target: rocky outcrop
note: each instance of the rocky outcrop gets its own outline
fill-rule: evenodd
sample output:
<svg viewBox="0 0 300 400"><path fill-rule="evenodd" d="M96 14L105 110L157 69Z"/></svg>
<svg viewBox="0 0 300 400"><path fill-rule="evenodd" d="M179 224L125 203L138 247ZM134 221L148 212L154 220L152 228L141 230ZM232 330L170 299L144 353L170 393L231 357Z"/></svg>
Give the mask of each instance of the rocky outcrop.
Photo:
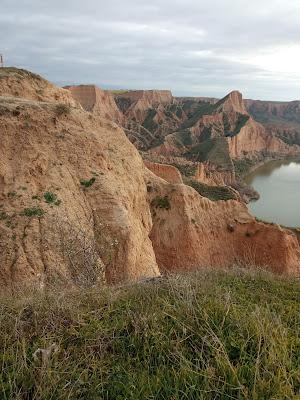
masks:
<svg viewBox="0 0 300 400"><path fill-rule="evenodd" d="M146 167L156 175L170 183L175 184L179 184L183 183L182 177L181 174L178 169L173 166L165 164L155 163L145 160L144 163Z"/></svg>
<svg viewBox="0 0 300 400"><path fill-rule="evenodd" d="M66 104L66 105L74 107L80 107L79 103L77 102L67 90L57 87L40 76L31 72L24 70L11 67L7 68L1 68L0 73L0 96L7 96L23 98L30 100L41 101L48 101Z"/></svg>
<svg viewBox="0 0 300 400"><path fill-rule="evenodd" d="M196 191L186 185L170 185L163 181L155 181L149 176L148 181L149 188L148 193L152 207L153 227L150 235L158 263L162 271L180 271L200 268L208 266L212 268L226 267L234 265L259 266L281 273L299 275L300 269L300 258L299 245L296 234L281 228L277 225L269 225L257 222L249 213L246 206L242 202L232 201L223 201L213 202L198 195Z"/></svg>
<svg viewBox="0 0 300 400"><path fill-rule="evenodd" d="M300 147L295 145L291 146L284 142L278 137L267 132L263 126L250 118L246 125L242 127L238 135L236 135L228 139L229 143L229 150L232 158L246 158L250 159L255 158L259 159L266 156L281 157L300 154Z"/></svg>
<svg viewBox="0 0 300 400"><path fill-rule="evenodd" d="M111 282L137 279L159 274L149 235L152 225L151 217L146 197L146 187L143 176L144 168L142 160L121 129L109 122L74 108L69 115L56 115L55 104L5 98L0 99L2 139L0 151L0 281L2 285L31 281L43 285L60 281L65 283L95 282L103 267L107 280Z"/></svg>
<svg viewBox="0 0 300 400"><path fill-rule="evenodd" d="M76 86L66 86L65 89L69 90L76 101L80 103L84 110L91 112L95 115L100 117L105 118L120 124L124 124L123 123L124 118L122 114L119 110L116 104L113 96L108 92L102 90L98 87L94 85L80 85Z"/></svg>
<svg viewBox="0 0 300 400"><path fill-rule="evenodd" d="M236 178L235 174L234 169L221 171L216 168L216 166L208 162L202 163L196 163L196 171L194 177L195 180L202 182L208 185L215 186L222 186L231 185L236 182Z"/></svg>
<svg viewBox="0 0 300 400"><path fill-rule="evenodd" d="M289 145L300 145L300 101L284 102L277 102L253 100L245 100L245 104L249 113L251 114L253 118L262 123L269 134L279 138Z"/></svg>
<svg viewBox="0 0 300 400"><path fill-rule="evenodd" d="M130 91L117 95L116 96L116 100L123 112L132 117L140 117L135 119L141 123L143 122L142 114L153 108L171 103L175 101L170 90L138 90L136 91Z"/></svg>
<svg viewBox="0 0 300 400"><path fill-rule="evenodd" d="M165 136L171 132L176 130L180 124L182 119L187 118L181 107L173 97L171 92L166 90L142 90L138 91L131 91L114 96L120 109L123 113L125 117L124 125L125 131L130 140L134 143L137 148L141 150L147 150L154 147L163 142Z"/></svg>
<svg viewBox="0 0 300 400"><path fill-rule="evenodd" d="M284 122L289 123L293 122L296 123L300 123L300 101L282 102L270 101L250 100L246 99L244 102L247 109L250 114L257 120L261 122L266 123Z"/></svg>

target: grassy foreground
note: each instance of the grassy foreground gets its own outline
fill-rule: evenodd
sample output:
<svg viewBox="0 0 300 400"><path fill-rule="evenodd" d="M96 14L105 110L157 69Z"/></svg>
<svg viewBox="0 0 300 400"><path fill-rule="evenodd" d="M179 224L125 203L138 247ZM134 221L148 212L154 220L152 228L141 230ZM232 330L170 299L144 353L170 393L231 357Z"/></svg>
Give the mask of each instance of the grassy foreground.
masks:
<svg viewBox="0 0 300 400"><path fill-rule="evenodd" d="M6 296L1 298L0 321L0 399L139 399L300 399L300 282L285 278L275 277L266 273L236 270L227 272L204 271L186 276L176 276L163 280L115 288L96 289L85 291L61 292L10 298ZM49 349L47 353L37 349Z"/></svg>

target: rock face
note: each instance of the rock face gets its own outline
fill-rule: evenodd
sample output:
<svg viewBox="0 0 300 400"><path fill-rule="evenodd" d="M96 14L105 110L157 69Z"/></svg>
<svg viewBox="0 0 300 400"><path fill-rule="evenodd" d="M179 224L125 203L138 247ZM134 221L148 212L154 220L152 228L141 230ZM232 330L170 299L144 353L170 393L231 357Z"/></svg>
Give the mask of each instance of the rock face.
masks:
<svg viewBox="0 0 300 400"><path fill-rule="evenodd" d="M197 165L196 170L194 177L195 180L202 182L208 185L217 186L230 186L236 182L236 178L234 170L222 171L221 172L213 165L208 162L200 163L196 164Z"/></svg>
<svg viewBox="0 0 300 400"><path fill-rule="evenodd" d="M124 128L128 137L135 146L141 150L147 150L154 147L163 142L165 136L176 129L179 125L182 118L186 118L182 114L182 110L170 91L164 90L141 90L139 91L130 91L116 96L115 100L125 117Z"/></svg>
<svg viewBox="0 0 300 400"><path fill-rule="evenodd" d="M246 99L244 102L247 109L250 114L257 120L261 122L289 122L300 123L300 101L282 102L269 101L251 100Z"/></svg>
<svg viewBox="0 0 300 400"><path fill-rule="evenodd" d="M122 124L123 116L119 110L112 95L109 93L102 90L94 85L80 85L76 86L66 86L65 89L69 90L74 98L76 100L80 103L84 110L91 112L95 115L104 118L108 119L117 123Z"/></svg>
<svg viewBox="0 0 300 400"><path fill-rule="evenodd" d="M229 149L231 157L239 159L246 158L250 159L255 158L259 159L266 156L283 156L299 154L300 148L294 144L290 146L274 135L269 132L260 124L256 122L251 118L245 126L240 130L239 134L229 139Z"/></svg>
<svg viewBox="0 0 300 400"><path fill-rule="evenodd" d="M237 263L247 266L262 266L276 271L299 275L300 259L300 248L297 234L274 225L259 224L248 212L246 206L239 201L211 201L199 195L194 189L183 184L176 168L146 162L147 168L137 150L128 140L122 129L112 122L85 111L81 107L59 110L55 99L49 102L15 98L10 95L0 97L0 125L1 129L0 166L0 286L15 287L26 282L41 287L55 284L88 286L94 284L105 275L108 282L117 282L158 276L161 272L206 267L219 268ZM22 87L34 86L27 93L39 90L30 75L22 82ZM188 160L185 169L192 167ZM7 77L3 82L6 88Z"/></svg>
<svg viewBox="0 0 300 400"><path fill-rule="evenodd" d="M262 123L267 131L272 135L278 137L283 141L289 145L300 145L300 101L284 102L273 102L254 100L245 100L245 104L249 113L251 114L253 118Z"/></svg>
<svg viewBox="0 0 300 400"><path fill-rule="evenodd" d="M53 101L75 107L79 107L79 104L66 89L59 88L38 75L25 70L9 67L11 68L1 68L0 73L0 96L7 96L16 97L39 101Z"/></svg>
<svg viewBox="0 0 300 400"><path fill-rule="evenodd" d="M139 90L135 91L130 91L116 96L116 100L123 112L124 112L132 118L136 118L142 124L144 116L146 115L142 113L147 113L149 109L151 109L162 105L163 106L175 102L175 101L170 90Z"/></svg>
<svg viewBox="0 0 300 400"><path fill-rule="evenodd" d="M145 160L144 163L146 167L156 175L170 183L175 184L179 184L183 183L182 177L181 174L178 169L173 166L164 164L150 162Z"/></svg>
<svg viewBox="0 0 300 400"><path fill-rule="evenodd" d="M213 202L200 196L191 188L185 185L170 185L163 181L154 181L149 178L152 185L149 191L150 201L152 205L153 225L150 237L153 243L157 261L162 271L170 271L196 269L200 267L209 266L213 268L226 267L233 265L258 266L269 268L277 272L299 275L300 269L300 261L299 244L296 235L275 225L267 225L256 221L248 212L247 208L243 203L235 201L223 201ZM158 203L157 198L158 194L164 202Z"/></svg>
<svg viewBox="0 0 300 400"><path fill-rule="evenodd" d="M121 130L115 125L78 109L73 109L69 115L56 115L55 103L36 102L2 97L0 105L0 124L2 132L2 143L0 149L0 247L0 282L5 285L27 281L38 281L41 285L58 281L76 283L96 279L103 263L106 277L111 282L137 279L159 274L151 242L148 236L152 226L151 216L146 198L146 188L143 175L144 167L142 159Z"/></svg>

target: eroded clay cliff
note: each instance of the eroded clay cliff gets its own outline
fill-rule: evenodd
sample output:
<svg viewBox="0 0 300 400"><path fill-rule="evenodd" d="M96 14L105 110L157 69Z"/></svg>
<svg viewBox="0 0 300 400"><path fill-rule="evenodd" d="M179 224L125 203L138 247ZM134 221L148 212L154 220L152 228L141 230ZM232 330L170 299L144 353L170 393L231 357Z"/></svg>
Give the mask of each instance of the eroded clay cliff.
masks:
<svg viewBox="0 0 300 400"><path fill-rule="evenodd" d="M76 282L97 278L103 264L106 277L109 281L132 280L159 274L149 235L152 225L151 217L146 197L146 188L143 175L144 165L135 148L130 143L121 129L109 122L78 109L72 109L68 115L56 115L56 104L1 97L0 106L1 145L0 150L0 238L1 244L0 259L0 279L2 284L18 283L31 280L38 281L41 285L57 281Z"/></svg>
<svg viewBox="0 0 300 400"><path fill-rule="evenodd" d="M147 169L136 148L130 143L122 129L112 122L85 111L81 107L59 108L55 98L49 102L15 98L10 94L0 97L0 123L2 140L0 150L0 284L10 287L29 282L41 287L58 283L89 285L94 284L105 275L109 283L156 276L165 271L184 270L205 267L218 268L236 263L248 266L262 266L280 272L299 275L300 255L299 242L295 233L277 226L258 223L248 212L246 206L239 201L211 201L201 196L192 188L181 183L180 174L175 168L169 166L149 164ZM32 85L30 77L25 85ZM189 161L184 168L190 168Z"/></svg>
<svg viewBox="0 0 300 400"><path fill-rule="evenodd" d="M92 113L97 116L108 119L117 123L122 124L124 118L122 114L118 108L113 97L110 93L105 91L94 85L80 85L76 86L66 86L65 89L69 90L75 99L80 103L84 110L88 111Z"/></svg>

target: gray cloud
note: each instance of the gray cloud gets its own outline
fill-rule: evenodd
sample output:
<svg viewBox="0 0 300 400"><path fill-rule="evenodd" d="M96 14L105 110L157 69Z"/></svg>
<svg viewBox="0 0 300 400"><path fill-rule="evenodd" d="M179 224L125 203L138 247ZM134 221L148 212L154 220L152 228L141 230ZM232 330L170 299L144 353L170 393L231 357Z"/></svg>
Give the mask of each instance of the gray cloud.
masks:
<svg viewBox="0 0 300 400"><path fill-rule="evenodd" d="M281 0L213 0L206 2L191 0L152 0L151 4L144 0L117 1L91 0L87 2L72 0L44 2L40 0L2 0L0 20L0 52L4 53L7 63L32 70L61 85L73 83L95 83L103 87L134 88L170 88L176 95L206 95L219 97L234 89L240 89L246 97L266 99L290 100L300 98L300 64L300 57L285 60L279 54L286 54L285 49L300 47L300 5L298 0L290 0L284 4ZM268 53L275 54L276 63L266 57Z"/></svg>

